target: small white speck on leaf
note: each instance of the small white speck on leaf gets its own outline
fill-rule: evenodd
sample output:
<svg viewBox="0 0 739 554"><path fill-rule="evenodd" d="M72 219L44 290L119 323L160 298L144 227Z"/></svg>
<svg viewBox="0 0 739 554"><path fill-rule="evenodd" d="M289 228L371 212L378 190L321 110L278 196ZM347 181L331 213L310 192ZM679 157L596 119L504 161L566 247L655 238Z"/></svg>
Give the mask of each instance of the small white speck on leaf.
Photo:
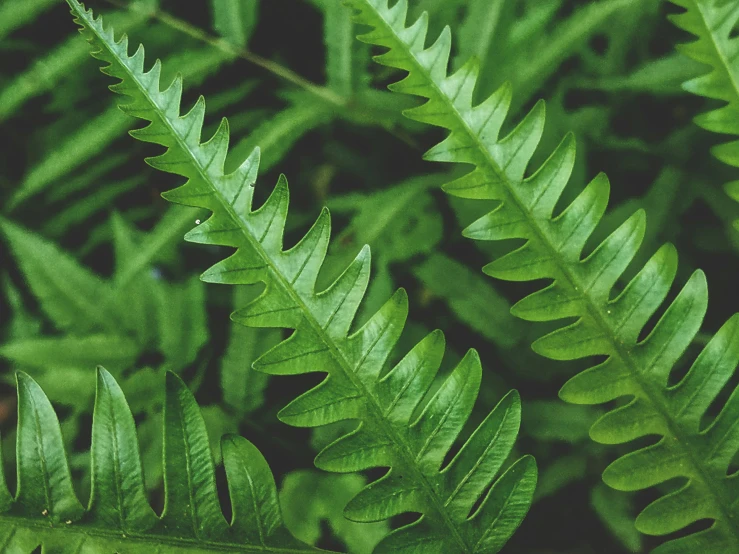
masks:
<svg viewBox="0 0 739 554"><path fill-rule="evenodd" d="M201 221L200 219L196 219L195 222L196 225L198 225L202 222Z"/></svg>

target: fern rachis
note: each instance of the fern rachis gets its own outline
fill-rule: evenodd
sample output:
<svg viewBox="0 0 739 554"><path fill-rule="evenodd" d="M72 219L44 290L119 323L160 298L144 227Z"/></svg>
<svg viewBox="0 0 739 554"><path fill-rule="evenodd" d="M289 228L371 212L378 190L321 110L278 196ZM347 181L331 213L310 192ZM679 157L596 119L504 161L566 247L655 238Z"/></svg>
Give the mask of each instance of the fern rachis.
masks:
<svg viewBox="0 0 739 554"><path fill-rule="evenodd" d="M676 250L670 246L662 247L615 299L611 295L617 281L635 255L644 234L645 214L636 212L583 260L582 249L607 207L609 182L599 174L563 212L553 219L554 206L567 183L574 163L574 140L568 135L544 164L532 175L525 177L526 168L541 138L544 121L543 103L539 102L506 138L498 138L512 93L506 84L478 106L471 105L478 70L473 59L447 78L451 33L447 26L432 46L425 48L427 21L425 14L410 26L405 27L407 1L401 0L390 7L387 0L348 0L344 3L357 10L357 21L373 28L360 39L390 49L376 58L377 62L407 71L409 76L389 88L396 91L422 96L429 101L405 113L413 119L450 130L448 137L425 155L428 160L473 164L473 171L444 187L447 192L463 197L499 201L497 208L468 227L465 236L481 240L526 239L525 245L484 267L490 276L517 281L551 279L553 284L514 305L513 314L536 322L576 317L578 321L536 341L534 350L550 358L565 360L605 354L607 361L574 377L564 387L560 395L571 402L595 404L630 395L634 401L605 415L592 427L591 436L603 443L623 443L652 433L662 436L660 442L618 459L606 470L604 478L612 487L635 491L677 477L688 477L687 485L648 506L636 523L647 534L668 534L702 518L715 520L710 529L668 542L656 550L661 553L707 551L719 553L739 550L739 527L736 523L735 486L726 473L739 444L729 422L737 400L733 396L710 428L700 430L700 419L739 362L739 317L735 316L720 329L679 385L667 388L669 373L699 329L707 304L707 285L702 271L695 272L647 338L638 342L639 333L664 300L677 270Z"/></svg>
<svg viewBox="0 0 739 554"><path fill-rule="evenodd" d="M442 461L469 416L479 388L482 367L474 350L468 353L414 420L410 419L435 377L444 348L442 335L434 331L388 372L383 369L405 323L408 299L401 289L361 328L349 335L353 317L363 296L369 273L369 251L365 247L341 276L326 290L317 294L313 289L329 243L330 223L325 209L302 240L285 252L281 246L288 201L287 181L282 176L266 203L254 211L251 206L259 156L258 149L231 174L222 172L228 144L228 125L224 119L212 138L201 145L199 137L205 111L202 97L186 115L179 116L180 78L160 93L158 60L149 72L143 72L143 48L129 57L125 37L118 41L75 0L69 1L75 15L98 50L93 54L109 64L103 71L122 80L111 88L133 99L121 109L152 124L131 133L137 138L168 147L163 155L147 160L154 167L189 178L184 186L164 194L171 201L207 208L214 214L187 235L189 241L237 247L237 252L202 275L205 281L232 284L265 283L264 293L233 317L250 326L294 328L292 336L263 355L255 364L264 371L277 375L322 371L329 374L323 382L289 404L280 413L281 419L293 425L311 427L345 419L360 419L358 428L326 447L315 460L322 469L344 472L379 466L389 467L388 472L357 495L347 507L348 516L359 521L375 521L408 511L423 513L418 520L391 533L379 546L377 551L414 552L418 547L437 552L497 552L519 524L531 501L536 472L532 457L522 457L493 483L512 447L520 420L520 404L516 394L508 394L484 420L450 463L441 469ZM470 513L482 496L482 505Z"/></svg>

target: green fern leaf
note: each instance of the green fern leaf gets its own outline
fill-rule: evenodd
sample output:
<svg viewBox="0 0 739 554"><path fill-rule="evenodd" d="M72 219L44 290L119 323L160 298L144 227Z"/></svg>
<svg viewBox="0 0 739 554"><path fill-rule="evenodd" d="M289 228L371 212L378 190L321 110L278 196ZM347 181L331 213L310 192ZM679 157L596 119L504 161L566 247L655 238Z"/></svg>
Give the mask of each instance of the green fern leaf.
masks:
<svg viewBox="0 0 739 554"><path fill-rule="evenodd" d="M240 164L258 145L254 142L259 141L260 148L265 149L266 154L260 162L264 170L270 169L286 155L298 140L312 130L331 121L333 116L323 104L316 102L312 96L302 93L292 95L290 105L279 112L274 116L264 121L248 135L236 143L229 152L225 167L227 173L236 170Z"/></svg>
<svg viewBox="0 0 739 554"><path fill-rule="evenodd" d="M214 23L214 27L229 43L238 48L245 48L254 30L258 17L258 4L256 0L211 0Z"/></svg>
<svg viewBox="0 0 739 554"><path fill-rule="evenodd" d="M348 552L355 554L371 554L374 548L389 531L387 522L361 523L349 521L344 516L344 507L351 498L362 490L366 484L366 480L363 476L355 474L338 475L310 470L299 470L287 474L282 483L279 495L283 508L285 524L294 535L309 544L314 544L322 537L322 523L327 522L333 534L346 544Z"/></svg>
<svg viewBox="0 0 739 554"><path fill-rule="evenodd" d="M0 7L0 41L8 35L18 28L33 20L39 15L56 3L55 0L30 0L19 5L15 5L5 1Z"/></svg>
<svg viewBox="0 0 739 554"><path fill-rule="evenodd" d="M0 229L7 238L14 254L32 290L40 303L41 307L58 328L79 335L94 331L118 332L122 325L120 314L124 310L112 299L114 295L112 286L82 266L68 254L60 250L52 243L4 219L0 219Z"/></svg>
<svg viewBox="0 0 739 554"><path fill-rule="evenodd" d="M431 255L414 269L414 273L424 284L432 294L444 298L457 317L471 328L502 348L512 348L519 343L524 330L521 322L510 315L510 303L496 291L483 276L464 265L437 252Z"/></svg>
<svg viewBox="0 0 739 554"><path fill-rule="evenodd" d="M18 405L18 424L16 454L18 471L16 496L10 496L0 465L0 551L30 553L40 546L44 552L67 553L125 552L131 554L162 551L195 554L213 552L258 552L291 553L317 551L291 537L282 522L274 479L265 460L253 445L241 437L225 436L221 443L234 517L229 525L222 515L215 484L215 472L204 422L194 398L184 383L172 373L167 373L164 415L165 508L160 518L155 514L147 500L134 420L120 387L106 370L99 368L92 428L91 463L92 483L88 507L84 508L75 494L58 419L48 399L35 381L23 373L17 375Z"/></svg>
<svg viewBox="0 0 739 554"><path fill-rule="evenodd" d="M724 0L669 0L675 4L687 10L683 13L670 16L671 21L680 28L696 36L696 41L681 45L680 51L689 57L703 64L710 66L710 71L683 83L683 89L701 96L726 102L724 106L705 113L695 118L695 123L708 131L739 136L739 64L736 59L739 52L739 38L730 36L739 21L739 5L735 2ZM739 139L713 147L712 151L715 157L729 165L739 168ZM729 195L739 202L739 179L726 184L726 189ZM739 231L739 219L733 224Z"/></svg>
<svg viewBox="0 0 739 554"><path fill-rule="evenodd" d="M264 401L264 391L270 376L253 370L253 362L262 354L280 342L281 331L274 329L262 329L248 328L233 322L230 328L227 350L221 360L220 371L220 378L223 400L227 407L242 419L247 415L261 406ZM234 290L233 308L241 308L253 300L254 296L247 287L239 287Z"/></svg>
<svg viewBox="0 0 739 554"><path fill-rule="evenodd" d="M150 234L142 250L120 217L114 217L112 222L116 251L116 278L112 281L102 280L52 243L0 217L0 232L5 234L24 276L43 310L59 329L68 333L62 337L30 337L0 345L0 355L19 364L24 368L35 368L53 379L56 371L79 370L104 362L115 374L133 366L133 362L150 346L156 344L166 359L166 368L178 372L194 361L208 337L203 283L195 279L183 286L168 283L141 274L143 268L150 267L155 251L148 245L163 238L161 232ZM162 223L172 223L172 218L164 217ZM53 389L43 385L54 399Z"/></svg>
<svg viewBox="0 0 739 554"><path fill-rule="evenodd" d="M7 210L15 209L18 205L48 188L51 184L72 172L103 151L113 141L124 134L131 124L131 120L123 115L115 106L111 106L106 111L92 119L66 139L30 169L23 182L8 201ZM213 48L206 48L173 55L173 63L186 58L189 62L186 67L185 76L203 79L233 57Z"/></svg>
<svg viewBox="0 0 739 554"><path fill-rule="evenodd" d="M416 521L391 533L377 547L380 552L497 552L516 529L528 509L536 480L536 466L530 455L519 459L495 481L512 449L520 423L520 402L516 392L509 393L478 427L451 462L442 467L444 459L469 416L478 393L482 370L477 354L470 350L415 419L411 419L436 375L445 345L441 332L431 333L389 371L382 371L403 328L408 309L405 291L399 290L363 327L348 334L369 278L369 250L365 247L339 278L323 292L315 292L315 283L328 247L330 228L329 214L325 209L306 236L293 248L283 251L282 242L288 203L287 180L281 176L269 199L258 210L251 207L259 157L257 149L233 173L223 174L228 142L228 125L225 119L209 141L199 142L205 107L202 96L185 116L180 116L181 81L178 77L165 91L160 91L160 62L145 73L143 47L129 57L126 37L118 39L75 0L68 1L87 38L95 45L94 56L108 63L102 71L122 80L110 88L131 98L122 110L152 123L131 133L136 138L168 147L164 154L147 160L151 166L188 177L184 186L164 194L171 201L209 209L214 214L186 235L187 241L236 247L236 253L203 273L203 280L226 284L265 283L264 291L257 299L234 314L234 320L256 327L288 327L296 332L263 355L255 364L262 370L277 376L322 371L329 374L322 383L287 405L278 416L294 426L314 427L345 419L359 419L358 428L327 446L316 458L317 467L331 471L350 472L379 466L390 468L383 477L367 486L345 509L350 520L377 521L408 511L422 514Z"/></svg>
<svg viewBox="0 0 739 554"><path fill-rule="evenodd" d="M450 130L448 137L425 155L428 160L472 164L471 172L445 186L445 191L460 197L498 201L497 207L464 230L466 236L480 240L525 239L524 245L484 267L486 274L509 281L552 280L552 284L520 301L511 309L516 316L535 322L576 317L576 321L534 342L534 350L550 358L564 361L605 354L606 361L573 377L562 389L561 398L579 404L600 404L628 395L633 400L601 417L590 430L591 438L606 444L624 443L648 435L660 435L661 441L617 459L604 473L605 482L620 490L639 490L679 477L688 481L648 506L635 521L638 529L647 534L666 535L703 519L714 520L710 528L665 543L654 552L675 554L693 552L739 552L739 534L736 479L726 473L739 448L739 436L734 426L739 395L734 394L708 428L701 427L701 419L739 363L739 315L730 319L707 345L686 376L676 386L668 387L671 371L699 329L706 310L708 292L703 272L694 273L645 339L639 340L640 333L668 294L677 269L677 255L672 245L660 248L622 291L614 287L636 254L645 232L645 214L638 210L583 259L583 248L606 210L610 186L604 175L597 176L563 212L553 218L554 207L568 181L575 157L574 137L568 135L540 168L527 177L525 171L544 130L544 106L540 101L508 136L499 136L511 99L511 87L504 85L478 106L471 103L479 69L472 59L451 75L446 75L451 43L449 27L426 49L427 15L406 28L407 1L401 0L390 7L387 0L346 0L357 11L357 21L374 28L360 40L389 48L377 62L407 71L409 75L390 89L424 97L429 101L405 113L408 117Z"/></svg>
<svg viewBox="0 0 739 554"><path fill-rule="evenodd" d="M51 89L66 75L73 71L87 59L87 49L75 36L71 36L46 55L34 61L30 68L14 78L0 90L0 122L19 112L22 105L31 98ZM131 12L114 14L116 28L128 30L139 25L146 20L146 16L140 12ZM3 4L3 8L10 8L10 4Z"/></svg>
<svg viewBox="0 0 739 554"><path fill-rule="evenodd" d="M341 0L310 0L324 12L324 42L326 50L326 68L327 86L343 98L350 98L360 89L366 89L370 79L367 70L369 63L369 56L365 46L358 43L354 40L354 27L350 15L344 7Z"/></svg>

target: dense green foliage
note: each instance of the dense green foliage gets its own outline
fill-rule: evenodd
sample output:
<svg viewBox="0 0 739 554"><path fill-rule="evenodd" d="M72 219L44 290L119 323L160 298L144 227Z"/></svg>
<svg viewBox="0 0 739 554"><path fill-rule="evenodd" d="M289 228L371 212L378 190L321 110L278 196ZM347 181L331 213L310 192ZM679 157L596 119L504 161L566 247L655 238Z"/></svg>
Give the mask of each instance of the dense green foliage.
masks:
<svg viewBox="0 0 739 554"><path fill-rule="evenodd" d="M100 19L75 0L66 0L89 45L64 24L62 3L32 0L22 5L0 4L0 130L16 139L0 153L0 233L8 250L0 253L0 422L5 465L0 464L0 543L2 551L118 552L343 551L355 552L720 553L739 551L737 508L739 317L734 311L739 222L737 163L737 128L739 4L734 0L552 0L289 0L213 0L201 6L157 0L105 1ZM148 45L133 49L123 31ZM95 75L90 50L107 76ZM167 207L153 191L182 206ZM15 492L6 477L17 471Z"/></svg>

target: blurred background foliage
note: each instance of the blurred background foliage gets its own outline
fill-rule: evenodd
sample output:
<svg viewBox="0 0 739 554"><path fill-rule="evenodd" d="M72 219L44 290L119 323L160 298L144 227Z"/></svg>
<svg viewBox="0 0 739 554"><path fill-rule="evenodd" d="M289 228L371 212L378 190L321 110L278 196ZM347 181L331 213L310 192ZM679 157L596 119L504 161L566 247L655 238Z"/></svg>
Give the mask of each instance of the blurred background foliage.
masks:
<svg viewBox="0 0 739 554"><path fill-rule="evenodd" d="M224 432L238 431L259 446L276 474L287 525L297 537L320 546L365 553L390 529L385 523L361 525L344 520L342 506L366 481L361 475L325 475L312 469L312 456L339 432L330 426L313 431L280 425L274 414L286 401L311 383L311 377L269 378L250 369L252 360L280 340L282 331L243 328L231 323L227 314L251 300L253 291L203 285L196 275L225 255L217 249L188 246L181 236L203 213L162 202L157 193L177 185L176 178L154 171L141 161L156 150L125 136L134 123L117 108L62 2L55 0L1 0L0 5L0 353L0 422L6 471L12 472L15 427L13 372L21 368L37 379L59 410L74 472L85 487L96 364L105 365L122 385L138 423L147 480L154 504L161 507L160 422L164 371L177 371L198 396L213 442ZM562 364L533 355L529 344L548 329L516 320L507 311L532 285L488 280L478 269L503 245L465 241L459 231L480 213L480 205L442 195L438 186L453 177L420 156L440 135L401 117L415 100L387 93L391 70L371 63L371 48L355 40L357 32L340 0L95 0L87 4L164 62L165 81L182 72L189 102L205 93L209 109L205 132L212 133L221 116L228 116L234 138L227 165L237 163L257 144L262 148L261 180L273 184L281 171L290 177L292 197L287 242L302 235L324 204L333 211L335 240L320 281L331 281L366 243L373 249L373 281L360 320L373 313L398 285L410 291L412 309L401 352L430 329L443 328L450 345L448 369L469 346L479 349L485 369L477 422L510 387L521 391L524 417L519 448L536 456L542 473L534 508L504 552L606 554L646 551L652 543L633 530L633 506L646 504L650 493L622 494L602 485L600 472L617 453L588 441L588 429L600 409L562 404L556 397L562 382L593 361ZM649 214L644 257L666 240L679 246L683 279L698 266L706 270L713 299L705 328L711 332L732 313L719 299L736 295L736 272L725 271L739 245L732 221L739 217L737 205L728 201L720 185L732 178L732 169L711 158L708 148L722 140L691 123L695 115L716 104L681 90L681 83L706 69L676 52L675 46L691 38L665 19L678 8L656 0L410 0L412 14L430 11L432 35L449 23L455 36L454 65L477 55L483 69L477 93L481 99L505 81L513 83L514 103L509 125L539 98L546 98L548 118L539 161L568 130L577 135L576 191L597 172L606 171L613 185L611 214L592 240L597 241L640 206Z"/></svg>

